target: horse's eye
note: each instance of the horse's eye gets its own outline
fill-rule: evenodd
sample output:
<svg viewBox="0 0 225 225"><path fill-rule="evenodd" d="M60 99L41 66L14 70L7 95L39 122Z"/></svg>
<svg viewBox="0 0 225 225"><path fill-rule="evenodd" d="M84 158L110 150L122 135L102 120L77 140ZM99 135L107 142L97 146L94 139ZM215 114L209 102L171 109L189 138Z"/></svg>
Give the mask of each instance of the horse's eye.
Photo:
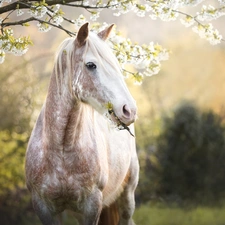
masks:
<svg viewBox="0 0 225 225"><path fill-rule="evenodd" d="M98 67L92 62L88 62L87 64L86 62L86 67L90 70L94 70Z"/></svg>

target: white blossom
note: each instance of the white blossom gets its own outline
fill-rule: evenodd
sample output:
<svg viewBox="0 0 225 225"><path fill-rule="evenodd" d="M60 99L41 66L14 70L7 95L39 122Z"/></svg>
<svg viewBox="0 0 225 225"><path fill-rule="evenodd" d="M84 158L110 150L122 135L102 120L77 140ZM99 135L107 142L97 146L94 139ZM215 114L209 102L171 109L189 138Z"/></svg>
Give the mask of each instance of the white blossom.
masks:
<svg viewBox="0 0 225 225"><path fill-rule="evenodd" d="M17 13L16 11L18 17L19 16L20 16L24 14L24 13L21 9L17 9Z"/></svg>
<svg viewBox="0 0 225 225"><path fill-rule="evenodd" d="M57 25L58 26L62 23L64 19L63 18L63 17L59 15L56 15L52 17L53 24Z"/></svg>
<svg viewBox="0 0 225 225"><path fill-rule="evenodd" d="M1 0L0 3L0 8L4 2L6 3L10 3L12 1L10 0Z"/></svg>
<svg viewBox="0 0 225 225"><path fill-rule="evenodd" d="M145 17L146 13L145 10L141 10L137 8L134 12L135 12L137 16L141 17Z"/></svg>
<svg viewBox="0 0 225 225"><path fill-rule="evenodd" d="M130 11L134 10L135 8L135 4L134 3L130 1L126 1L123 5L123 9L122 12L124 14L129 12Z"/></svg>
<svg viewBox="0 0 225 225"><path fill-rule="evenodd" d="M120 15L128 13L128 12L136 10L136 7L137 5L135 0L125 1L111 0L113 1L109 1L109 5L111 10L116 10L118 11L113 14L115 16L120 16Z"/></svg>
<svg viewBox="0 0 225 225"><path fill-rule="evenodd" d="M169 59L169 51L165 49L162 49L159 53L157 57L159 61L165 61Z"/></svg>
<svg viewBox="0 0 225 225"><path fill-rule="evenodd" d="M25 37L15 38L13 35L13 30L9 28L10 29L5 29L0 36L0 61L1 63L4 61L6 52L7 53L10 53L15 55L20 56L26 53L28 49L28 46L32 43L29 38L30 37Z"/></svg>
<svg viewBox="0 0 225 225"><path fill-rule="evenodd" d="M60 5L58 4L55 5L55 11L54 9L55 13L59 11L60 7Z"/></svg>
<svg viewBox="0 0 225 225"><path fill-rule="evenodd" d="M185 5L189 6L193 6L194 7L198 5L204 1L205 0L181 0L180 2L180 6L185 6Z"/></svg>
<svg viewBox="0 0 225 225"><path fill-rule="evenodd" d="M101 12L92 12L90 18L90 20L95 21L97 20L98 17L99 19L100 13Z"/></svg>
<svg viewBox="0 0 225 225"><path fill-rule="evenodd" d="M17 56L20 56L24 54L28 51L28 48L23 48L25 49L21 48L18 48L14 46L13 46L10 52L11 53L12 53Z"/></svg>
<svg viewBox="0 0 225 225"><path fill-rule="evenodd" d="M77 28L81 26L86 22L86 18L81 14L74 22L74 23L76 27Z"/></svg>
<svg viewBox="0 0 225 225"><path fill-rule="evenodd" d="M155 75L158 74L161 68L161 64L156 60L153 60L150 65L149 65L144 73L144 75L149 76Z"/></svg>
<svg viewBox="0 0 225 225"><path fill-rule="evenodd" d="M161 1L152 5L151 6L149 10L150 12L149 16L153 19L159 18L163 21L172 21L176 20L179 15L180 14L176 11L178 7L179 6L178 1L174 0L172 1Z"/></svg>
<svg viewBox="0 0 225 225"><path fill-rule="evenodd" d="M133 1L125 1L121 4L120 2L117 6L118 13L123 14L125 14L129 12L134 10L136 7L136 3L135 5Z"/></svg>
<svg viewBox="0 0 225 225"><path fill-rule="evenodd" d="M187 27L188 27L192 26L195 22L194 18L190 16L186 16L184 20L183 18L179 20L181 21L180 22Z"/></svg>
<svg viewBox="0 0 225 225"><path fill-rule="evenodd" d="M12 46L10 42L6 40L6 41L1 44L5 47L3 48L5 53L11 53Z"/></svg>
<svg viewBox="0 0 225 225"><path fill-rule="evenodd" d="M61 25L61 24L64 20L63 15L62 17L63 13L60 9L60 5L58 4L54 6L55 7L50 10L48 10L48 15L50 16L51 20L52 23L58 26Z"/></svg>
<svg viewBox="0 0 225 225"><path fill-rule="evenodd" d="M197 19L201 21L209 21L217 19L220 17L225 15L225 12L222 11L210 5L206 6L207 5L203 5L200 13L197 13Z"/></svg>
<svg viewBox="0 0 225 225"><path fill-rule="evenodd" d="M28 11L29 15L30 13L31 15L32 16L39 19L43 17L45 14L46 16L46 14L48 10L45 6L41 5L35 6L34 4Z"/></svg>
<svg viewBox="0 0 225 225"><path fill-rule="evenodd" d="M38 22L37 25L40 32L49 32L47 31L51 30L52 26L50 26L50 25L46 23L42 23Z"/></svg>
<svg viewBox="0 0 225 225"><path fill-rule="evenodd" d="M4 62L5 58L5 52L4 51L0 49L0 64L2 64Z"/></svg>
<svg viewBox="0 0 225 225"><path fill-rule="evenodd" d="M112 0L110 1L109 2L110 7L111 5L111 9L115 10L115 8L116 10L119 5L120 4L118 0Z"/></svg>
<svg viewBox="0 0 225 225"><path fill-rule="evenodd" d="M127 62L127 55L124 53L120 51L118 52L117 52L116 56L118 61L122 64L126 64Z"/></svg>
<svg viewBox="0 0 225 225"><path fill-rule="evenodd" d="M82 3L83 6L90 6L89 0L83 0Z"/></svg>
<svg viewBox="0 0 225 225"><path fill-rule="evenodd" d="M138 70L142 70L146 68L147 66L148 68L148 64L149 65L151 61L150 58L143 58L141 61L135 64L135 68Z"/></svg>
<svg viewBox="0 0 225 225"><path fill-rule="evenodd" d="M195 26L192 28L194 32L196 32L200 37L205 39L209 41L211 43L209 44L215 45L220 43L222 39L222 37L219 33L217 29L213 29L213 28L212 24L204 25L204 26L200 24L197 26Z"/></svg>
<svg viewBox="0 0 225 225"><path fill-rule="evenodd" d="M133 77L135 78L134 84L137 85L141 85L143 80L144 76L142 73L138 73L134 75L137 75Z"/></svg>
<svg viewBox="0 0 225 225"><path fill-rule="evenodd" d="M125 39L125 38L121 36L115 34L110 36L110 40L114 45L118 45L126 40Z"/></svg>

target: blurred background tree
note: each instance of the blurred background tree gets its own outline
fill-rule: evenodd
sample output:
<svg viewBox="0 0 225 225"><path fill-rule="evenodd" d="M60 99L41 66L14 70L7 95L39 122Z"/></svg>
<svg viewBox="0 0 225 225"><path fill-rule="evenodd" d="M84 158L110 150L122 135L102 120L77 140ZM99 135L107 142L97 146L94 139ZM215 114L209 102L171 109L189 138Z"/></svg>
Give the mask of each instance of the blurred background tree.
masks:
<svg viewBox="0 0 225 225"><path fill-rule="evenodd" d="M225 195L225 182L224 178L225 170L225 129L223 117L211 111L202 111L193 103L185 102L175 110L173 114L164 118L161 133L144 151L139 149L139 155L141 166L140 181L137 194L137 199L139 203L148 202L149 200L170 202L182 205L192 204L190 205L208 205L213 204L218 205L224 203Z"/></svg>
<svg viewBox="0 0 225 225"><path fill-rule="evenodd" d="M32 116L35 110L34 109L38 107L38 103L35 99L36 94L41 87L42 80L41 76L37 76L34 71L30 60L26 60L22 57L21 60L14 62L13 67L11 62L7 60L1 67L1 69L0 78L1 85L0 86L0 136L0 220L2 225L23 224L29 218L33 218L33 210L30 201L30 196L25 186L24 167L25 151L31 130ZM38 88L36 85L37 81L40 85Z"/></svg>
<svg viewBox="0 0 225 225"><path fill-rule="evenodd" d="M37 81L37 77L35 80L35 76L32 76L34 73L30 64L23 59L19 64L13 63L13 67L10 61L7 61L3 64L1 66L0 83L1 81L0 91L1 101L0 108L0 117L2 118L0 121L0 126L1 130L7 130L11 133L14 131L19 133L28 132L30 131L30 118L35 106L33 103L31 98L36 90L33 84Z"/></svg>
<svg viewBox="0 0 225 225"><path fill-rule="evenodd" d="M206 204L219 203L225 196L225 182L224 178L225 170L225 129L221 117L212 112L202 112L195 106L189 103L186 103L179 107L171 118L169 117L165 118L162 134L158 138L158 150L156 154L159 162L158 175L159 183L158 194L172 200L188 201L192 203Z"/></svg>

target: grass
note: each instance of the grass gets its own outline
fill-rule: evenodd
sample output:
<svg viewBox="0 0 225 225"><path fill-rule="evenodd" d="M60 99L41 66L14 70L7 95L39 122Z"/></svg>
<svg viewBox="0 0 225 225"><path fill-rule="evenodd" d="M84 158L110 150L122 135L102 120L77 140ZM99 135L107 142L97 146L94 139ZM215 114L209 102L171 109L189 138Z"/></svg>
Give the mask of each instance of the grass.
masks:
<svg viewBox="0 0 225 225"><path fill-rule="evenodd" d="M174 206L170 207L165 205L160 205L156 204L154 205L143 205L140 207L136 208L133 218L136 224L137 225L225 225L225 205L222 207L208 207L198 206L194 208L189 209L181 208ZM63 213L62 218L64 225L73 225L78 224L70 211L66 213ZM31 219L23 222L23 224L31 225L41 225L41 223L35 214L32 219L32 224Z"/></svg>
<svg viewBox="0 0 225 225"><path fill-rule="evenodd" d="M190 209L184 209L176 207L156 206L152 206L144 205L138 208L137 208L133 217L136 225L225 225L225 206L220 208L218 207L198 207Z"/></svg>

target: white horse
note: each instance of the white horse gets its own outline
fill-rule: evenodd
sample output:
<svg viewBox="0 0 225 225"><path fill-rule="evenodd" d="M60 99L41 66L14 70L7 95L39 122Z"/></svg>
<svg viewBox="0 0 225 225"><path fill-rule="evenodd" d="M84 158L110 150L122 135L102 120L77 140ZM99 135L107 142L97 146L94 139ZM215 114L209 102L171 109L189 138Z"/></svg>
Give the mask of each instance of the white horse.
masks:
<svg viewBox="0 0 225 225"><path fill-rule="evenodd" d="M98 34L90 33L86 22L79 30L76 38L69 38L63 42L57 55L49 87L47 98L44 104L30 138L26 155L26 178L27 186L32 196L33 206L38 216L44 225L55 225L60 223L56 216L67 208L74 211L80 224L89 225L116 225L133 225L132 217L135 207L134 192L138 182L139 166L135 146L135 138L128 132L134 132L132 124L136 117L136 104L128 90L123 78L118 62L108 46L104 41L108 36L113 26L111 26ZM119 126L126 129L119 131L112 127L106 119L105 114Z"/></svg>

